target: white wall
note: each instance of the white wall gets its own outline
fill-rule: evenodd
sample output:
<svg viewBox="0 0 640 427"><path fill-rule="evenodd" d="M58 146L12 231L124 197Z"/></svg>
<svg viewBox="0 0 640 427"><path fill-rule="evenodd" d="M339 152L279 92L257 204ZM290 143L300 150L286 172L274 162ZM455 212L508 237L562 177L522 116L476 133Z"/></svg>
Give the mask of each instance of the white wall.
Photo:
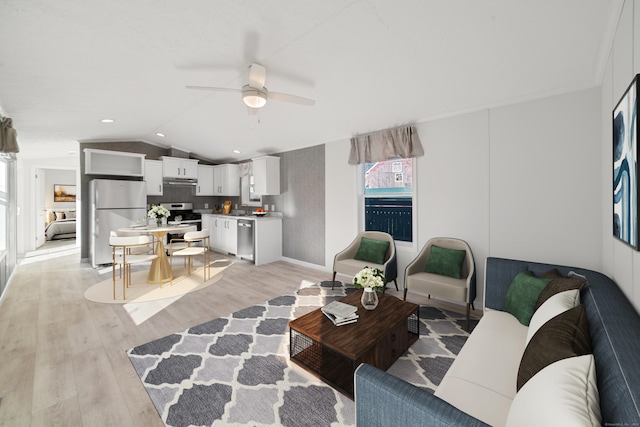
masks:
<svg viewBox="0 0 640 427"><path fill-rule="evenodd" d="M601 235L599 230L601 222L600 179L600 89L591 89L491 110L490 201L491 216L490 227L490 253L495 256L575 266L598 270L601 266Z"/></svg>
<svg viewBox="0 0 640 427"><path fill-rule="evenodd" d="M601 192L601 200L603 216L601 229L603 238L603 273L614 279L634 305L640 312L640 253L613 237L612 220L613 215L612 204L612 179L613 175L612 166L612 110L624 93L636 73L640 73L640 6L637 2L626 1L621 14L605 73L601 89L602 97L602 106L601 111L602 127L601 163L603 188Z"/></svg>
<svg viewBox="0 0 640 427"><path fill-rule="evenodd" d="M348 139L325 144L325 234L325 268L332 271L334 255L348 246L358 232L358 199L356 167L347 164L350 146Z"/></svg>
<svg viewBox="0 0 640 427"><path fill-rule="evenodd" d="M482 307L484 279L484 263L487 255L569 265L599 270L602 262L601 155L600 89L596 88L553 97L416 124L426 154L418 159L414 179L417 193L418 241L408 246L398 245L400 284L406 266L430 237L453 236L467 241L473 250L478 272L478 295L475 306ZM327 268L331 268L334 254L345 247L358 232L359 198L357 191L357 168L347 164L349 140L328 144L326 152Z"/></svg>
<svg viewBox="0 0 640 427"><path fill-rule="evenodd" d="M434 237L446 236L464 239L470 246L475 258L478 295L476 309L480 306L483 299L484 260L489 254L489 127L489 111L483 111L425 123L416 126L426 154L418 159L415 172L417 193L418 241L413 253L408 254L408 259L401 260L403 277L406 265L413 259L428 240Z"/></svg>

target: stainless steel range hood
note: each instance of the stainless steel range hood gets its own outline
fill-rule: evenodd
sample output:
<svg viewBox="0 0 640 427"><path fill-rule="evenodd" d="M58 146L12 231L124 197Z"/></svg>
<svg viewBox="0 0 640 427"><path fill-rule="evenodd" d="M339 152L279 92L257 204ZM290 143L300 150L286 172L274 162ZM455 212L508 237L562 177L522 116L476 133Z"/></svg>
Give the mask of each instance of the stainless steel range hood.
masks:
<svg viewBox="0 0 640 427"><path fill-rule="evenodd" d="M173 185L192 186L196 186L197 184L197 179L193 178L171 178L165 177L163 180L163 184L166 185Z"/></svg>

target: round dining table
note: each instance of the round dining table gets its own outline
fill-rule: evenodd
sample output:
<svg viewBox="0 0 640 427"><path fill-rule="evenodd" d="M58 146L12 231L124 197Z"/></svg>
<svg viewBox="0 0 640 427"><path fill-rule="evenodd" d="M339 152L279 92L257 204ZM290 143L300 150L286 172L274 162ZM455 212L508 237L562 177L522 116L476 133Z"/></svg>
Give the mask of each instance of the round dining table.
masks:
<svg viewBox="0 0 640 427"><path fill-rule="evenodd" d="M197 226L190 224L167 224L169 225L155 226L150 225L140 226L133 226L125 228L117 230L130 233L136 232L152 234L155 238L156 242L155 249L156 258L152 261L147 277L147 283L161 284L173 280L173 276L170 263L167 257L165 247L163 242L164 238L168 233L177 234L182 234L191 231L197 231Z"/></svg>

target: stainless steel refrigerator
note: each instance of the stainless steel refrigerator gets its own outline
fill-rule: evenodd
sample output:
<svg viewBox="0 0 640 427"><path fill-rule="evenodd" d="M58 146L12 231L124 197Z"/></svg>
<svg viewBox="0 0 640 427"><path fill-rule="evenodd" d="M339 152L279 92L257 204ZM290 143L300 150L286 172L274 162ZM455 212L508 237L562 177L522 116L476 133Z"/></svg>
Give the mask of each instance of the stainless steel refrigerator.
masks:
<svg viewBox="0 0 640 427"><path fill-rule="evenodd" d="M112 264L112 253L109 243L110 232L136 224L146 222L147 211L146 206L146 182L140 181L95 179L91 181L89 187L90 203L90 220L89 224L90 232L90 253L91 263L94 268L104 264Z"/></svg>

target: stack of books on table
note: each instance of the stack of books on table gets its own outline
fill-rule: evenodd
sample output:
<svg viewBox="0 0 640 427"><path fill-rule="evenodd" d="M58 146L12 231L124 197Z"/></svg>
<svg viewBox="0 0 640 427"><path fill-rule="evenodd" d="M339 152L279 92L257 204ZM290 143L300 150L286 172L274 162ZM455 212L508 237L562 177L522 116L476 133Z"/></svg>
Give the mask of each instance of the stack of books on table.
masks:
<svg viewBox="0 0 640 427"><path fill-rule="evenodd" d="M357 313L357 307L344 303L338 301L334 301L324 306L321 310L337 327L343 325L356 322L359 317Z"/></svg>

